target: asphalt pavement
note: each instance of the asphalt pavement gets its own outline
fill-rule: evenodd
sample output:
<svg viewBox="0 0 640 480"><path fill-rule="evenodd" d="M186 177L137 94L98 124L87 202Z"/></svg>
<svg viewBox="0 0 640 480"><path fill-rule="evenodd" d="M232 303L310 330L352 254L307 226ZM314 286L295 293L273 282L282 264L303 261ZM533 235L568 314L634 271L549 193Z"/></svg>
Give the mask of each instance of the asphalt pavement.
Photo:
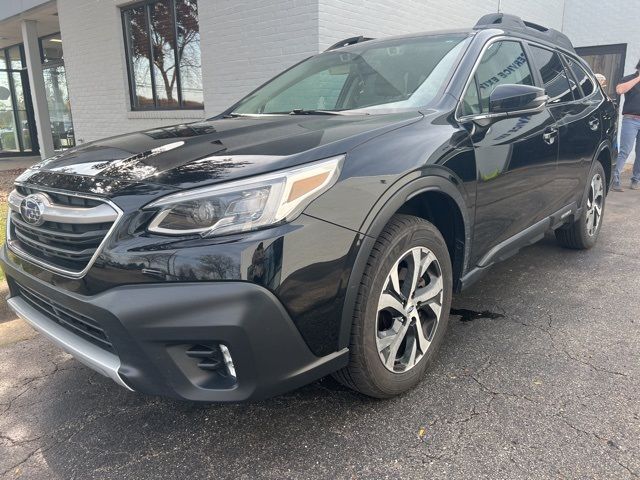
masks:
<svg viewBox="0 0 640 480"><path fill-rule="evenodd" d="M196 405L130 393L92 372L16 321L0 323L0 479L149 479L153 478L278 479L385 479L467 479L567 478L628 479L640 477L640 190L609 194L600 241L592 251L563 251L550 237L495 267L487 278L454 299L455 315L438 359L419 386L398 399L374 401L345 389L330 378L262 403L230 405Z"/></svg>

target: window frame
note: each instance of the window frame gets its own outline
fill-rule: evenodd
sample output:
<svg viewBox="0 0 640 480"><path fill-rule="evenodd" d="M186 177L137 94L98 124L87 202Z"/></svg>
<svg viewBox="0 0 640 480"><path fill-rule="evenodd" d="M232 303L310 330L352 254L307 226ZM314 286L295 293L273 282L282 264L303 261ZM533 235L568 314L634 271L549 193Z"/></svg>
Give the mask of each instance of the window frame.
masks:
<svg viewBox="0 0 640 480"><path fill-rule="evenodd" d="M38 38L38 42L40 57L41 65L43 66L47 65L48 66L59 66L64 65L64 60L62 59L51 61L45 63L45 57L44 52L43 41L56 36L61 36L61 32L54 32L56 33L49 34ZM63 54L64 56L64 49Z"/></svg>
<svg viewBox="0 0 640 480"><path fill-rule="evenodd" d="M21 43L14 44L4 47L0 47L0 51L3 53L6 63L9 58L9 51L14 48L18 47L20 54L20 58L21 66L19 69L11 68L8 66L4 68L0 68L0 70L11 71L15 71L26 70L26 61L24 49L24 45L25 44Z"/></svg>
<svg viewBox="0 0 640 480"><path fill-rule="evenodd" d="M522 38L505 35L501 35L487 40L476 58L470 73L468 76L461 94L454 111L454 117L456 121L461 122L472 120L483 120L492 118L505 117L502 113L499 114L495 113L483 112L479 114L465 115L462 114L462 108L463 100L472 81L477 84L477 80L474 80L478 69L483 58L487 50L495 43L505 41L509 41L519 43L524 53L533 79L536 85L539 81L535 67L532 71L532 63L530 60L530 53L526 43L528 40ZM478 86L478 93L480 94Z"/></svg>
<svg viewBox="0 0 640 480"><path fill-rule="evenodd" d="M5 68L0 68L0 72L6 73L7 75L12 105L12 111L15 125L17 129L21 123L16 106L18 102L16 94L16 88L14 79L12 74L18 72L21 74L27 70L24 47L24 43L19 43L0 48L4 56L5 62ZM17 136L19 152L11 152L11 154L23 155L26 154L35 154L39 153L39 148L33 146L33 140L30 150L25 149L24 142L22 135ZM15 47L19 48L21 68L17 69L11 67L11 60L8 52ZM25 98L25 109L28 113L31 104L30 85L23 91ZM29 133L32 139L37 139L35 132L35 126L33 122L29 122Z"/></svg>
<svg viewBox="0 0 640 480"><path fill-rule="evenodd" d="M547 104L550 106L564 105L572 103L583 98L583 97L576 99L571 88L571 82L574 78L569 71L562 55L562 51L556 48L528 41L526 46L530 49L535 47L552 53L558 55L560 62L565 73L565 76L568 82L572 99L563 101L558 101ZM532 63L534 67L536 82L540 88L545 88L541 73L540 68L537 64L533 55L531 55Z"/></svg>
<svg viewBox="0 0 640 480"><path fill-rule="evenodd" d="M168 0L170 13L173 27L174 39L173 48L176 73L176 82L178 106L159 106L155 77L155 70L153 48L151 34L151 8L154 4L159 3L164 0L143 0L120 7L121 19L123 31L124 50L127 69L127 82L129 90L130 111L174 111L178 110L191 111L200 111L204 110L204 101L201 107L185 106L182 96L182 87L180 63L181 60L178 54L178 35L177 18L175 0ZM130 27L126 21L126 13L138 7L144 7L145 23L145 28L149 38L150 72L150 76L153 99L153 107L147 107L136 106L136 98L135 82L133 76L133 71L132 56L130 50ZM198 30L199 28L199 17L198 19Z"/></svg>
<svg viewBox="0 0 640 480"><path fill-rule="evenodd" d="M569 73L576 84L582 96L579 100L588 99L596 95L597 91L601 91L604 96L606 94L599 82L595 77L590 67L586 68L584 61L577 56L570 55L564 52L561 52L561 58L565 66L565 70ZM579 83L572 70L568 65L566 57L567 57L577 64L587 75L594 87L592 92L588 96L584 95L584 91L581 84Z"/></svg>
<svg viewBox="0 0 640 480"><path fill-rule="evenodd" d="M523 38L505 35L500 35L487 40L483 46L479 54L475 60L471 71L466 80L465 85L459 98L454 113L454 117L456 121L461 122L472 120L481 120L495 117L495 115L482 113L477 115L462 115L462 104L470 84L476 73L478 67L487 49L494 43L500 41L514 41L519 42L522 46L530 66L534 65L535 67L532 72L537 87L545 88L543 87L537 65L529 60L531 56L528 46L533 45L554 51L559 54L565 70L571 78L575 78L565 62L565 56L578 63L595 85L594 91L588 96L585 97L580 85L578 85L583 96L570 102L556 103L552 105L563 105L584 100L590 99L596 95L598 91L602 91L601 87L595 78L590 67L587 68L584 61L574 52L573 53L563 48L544 44L527 38Z"/></svg>

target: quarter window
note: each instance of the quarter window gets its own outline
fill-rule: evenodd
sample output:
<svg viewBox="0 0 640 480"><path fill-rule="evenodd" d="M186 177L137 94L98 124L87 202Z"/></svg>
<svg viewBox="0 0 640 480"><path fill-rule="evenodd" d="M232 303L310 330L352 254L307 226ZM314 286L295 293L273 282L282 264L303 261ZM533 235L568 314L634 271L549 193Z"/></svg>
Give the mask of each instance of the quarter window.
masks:
<svg viewBox="0 0 640 480"><path fill-rule="evenodd" d="M546 93L550 98L549 103L557 103L571 101L573 100L572 90L565 70L559 55L555 52L540 47L532 46L531 48L533 59L539 70Z"/></svg>
<svg viewBox="0 0 640 480"><path fill-rule="evenodd" d="M473 115L480 114L482 111L478 89L476 81L476 77L474 76L471 81L469 85L466 93L463 99L462 106L462 115Z"/></svg>
<svg viewBox="0 0 640 480"><path fill-rule="evenodd" d="M589 76L583 68L574 60L569 57L564 57L573 75L582 89L584 96L588 96L592 94L595 90L595 86L593 82Z"/></svg>
<svg viewBox="0 0 640 480"><path fill-rule="evenodd" d="M203 109L203 94L202 89L200 41L197 0L153 0L122 10L132 109Z"/></svg>
<svg viewBox="0 0 640 480"><path fill-rule="evenodd" d="M511 84L534 85L528 61L520 43L513 41L499 41L490 45L484 54L476 72L476 78L482 111L488 112L490 95L498 85Z"/></svg>

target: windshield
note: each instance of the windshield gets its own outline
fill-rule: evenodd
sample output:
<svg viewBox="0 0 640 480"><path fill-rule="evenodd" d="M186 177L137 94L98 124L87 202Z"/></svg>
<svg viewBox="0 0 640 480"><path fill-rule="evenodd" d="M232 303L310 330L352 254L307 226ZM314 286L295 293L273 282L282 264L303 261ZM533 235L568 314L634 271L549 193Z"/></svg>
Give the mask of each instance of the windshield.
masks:
<svg viewBox="0 0 640 480"><path fill-rule="evenodd" d="M358 109L369 111L423 107L431 102L443 86L469 38L466 34L443 34L437 35L399 39L382 42L363 43L350 47L317 55L285 72L238 103L232 114L283 114L319 111L334 112Z"/></svg>

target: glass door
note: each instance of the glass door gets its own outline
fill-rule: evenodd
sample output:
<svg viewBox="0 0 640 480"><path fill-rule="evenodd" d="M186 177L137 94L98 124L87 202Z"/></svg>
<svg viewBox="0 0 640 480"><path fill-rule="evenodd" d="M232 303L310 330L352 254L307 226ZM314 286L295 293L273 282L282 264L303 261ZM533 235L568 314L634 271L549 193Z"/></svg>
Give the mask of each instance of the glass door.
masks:
<svg viewBox="0 0 640 480"><path fill-rule="evenodd" d="M30 96L28 88L28 76L23 67L22 50L20 46L15 46L5 49L0 49L0 156L37 153L37 141L33 130L35 126L33 119L33 112L30 102Z"/></svg>
<svg viewBox="0 0 640 480"><path fill-rule="evenodd" d="M44 81L50 119L54 150L64 150L75 146L75 138L64 63L61 37L59 33L50 36L41 38L40 41Z"/></svg>

